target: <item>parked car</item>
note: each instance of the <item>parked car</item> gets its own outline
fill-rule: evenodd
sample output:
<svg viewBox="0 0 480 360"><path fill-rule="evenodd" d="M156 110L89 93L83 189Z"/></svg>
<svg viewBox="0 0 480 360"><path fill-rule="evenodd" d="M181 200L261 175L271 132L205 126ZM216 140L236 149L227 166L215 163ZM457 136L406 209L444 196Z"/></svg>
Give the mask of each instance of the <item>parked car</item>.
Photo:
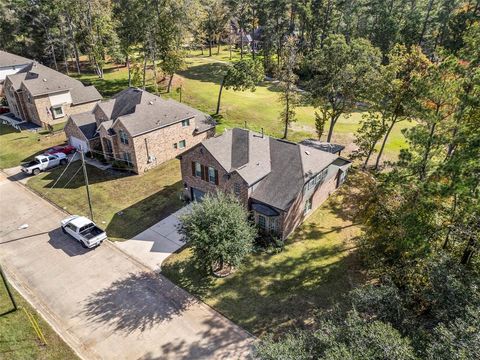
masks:
<svg viewBox="0 0 480 360"><path fill-rule="evenodd" d="M9 113L10 111L9 107L5 106L0 106L0 114L2 114Z"/></svg>
<svg viewBox="0 0 480 360"><path fill-rule="evenodd" d="M88 248L92 248L99 245L108 238L104 230L100 229L94 222L87 218L82 216L77 215L73 215L61 221L61 225L63 232L70 235L79 242L83 247Z"/></svg>
<svg viewBox="0 0 480 360"><path fill-rule="evenodd" d="M67 156L63 153L57 153L49 155L39 155L35 157L33 161L23 164L21 169L24 173L29 174L37 175L42 171L55 167L59 165L65 165L67 162Z"/></svg>
<svg viewBox="0 0 480 360"><path fill-rule="evenodd" d="M63 153L67 155L74 153L76 150L76 148L70 145L66 145L64 146L55 146L47 150L44 154L45 155L53 154L58 153Z"/></svg>

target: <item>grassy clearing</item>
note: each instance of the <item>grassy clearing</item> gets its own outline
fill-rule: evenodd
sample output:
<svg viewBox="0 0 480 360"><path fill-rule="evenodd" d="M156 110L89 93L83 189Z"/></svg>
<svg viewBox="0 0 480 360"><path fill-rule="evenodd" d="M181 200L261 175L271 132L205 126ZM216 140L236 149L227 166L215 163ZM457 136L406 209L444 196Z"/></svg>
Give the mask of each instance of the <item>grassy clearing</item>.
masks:
<svg viewBox="0 0 480 360"><path fill-rule="evenodd" d="M4 314L13 308L3 283L0 280L0 315L0 334L0 358L4 360L31 359L78 359L74 353L55 332L17 292L13 290L16 302L22 308L24 308L30 312L36 320L44 335L48 345L44 346L38 339L36 334L23 310L19 309L14 312Z"/></svg>
<svg viewBox="0 0 480 360"><path fill-rule="evenodd" d="M226 128L247 126L253 130L260 131L262 127L267 134L278 137L283 136L283 127L279 119L281 108L278 98L278 89L273 82L266 82L257 87L256 92L236 92L232 90L224 90L222 97L221 116L218 120L219 124L217 131L221 132ZM226 63L229 59L228 47L222 47L220 55L216 55L216 48L211 57L206 56L207 52L202 56L200 50L191 51L186 61L187 65L186 69L175 75L174 88L171 94L161 93L161 95L179 100L180 95L175 89L182 85L182 101L207 113L214 113L215 109L221 80L225 72ZM109 97L128 86L128 75L126 67L113 67L105 71L104 79L100 79L95 75L82 75L80 79L96 86L105 97ZM357 111L348 117L341 117L336 125L332 141L346 145L346 155L354 149L354 134L359 125L362 113ZM289 131L289 139L295 141L315 137L314 108L310 106L302 106L297 109L297 120ZM404 138L401 132L402 128L412 126L408 123L400 123L393 130L386 146L384 160L394 160L402 147L406 146ZM154 91L153 85L153 73L150 69L147 74L147 90ZM235 61L239 59L239 52L233 52Z"/></svg>
<svg viewBox="0 0 480 360"><path fill-rule="evenodd" d="M182 204L179 195L182 189L178 160L171 160L142 175L128 175L124 173L105 171L87 165L92 203L95 220L101 227L105 228L110 239L115 240L122 240L129 239L180 208ZM45 172L33 177L28 181L27 185L32 188L71 213L89 216L89 211L82 170L78 171L81 166L80 161L73 162L55 187L51 188L65 167L58 167L49 172Z"/></svg>
<svg viewBox="0 0 480 360"><path fill-rule="evenodd" d="M64 133L62 132L53 135L45 134L44 135L30 131L16 131L13 127L1 124L0 125L0 168L3 169L20 165L21 162L29 160L34 156L42 153L50 147L64 143L66 139Z"/></svg>
<svg viewBox="0 0 480 360"><path fill-rule="evenodd" d="M201 298L205 302L254 334L259 336L265 333L279 333L293 325L300 326L308 325L317 309L325 309L341 299L343 294L362 281L363 277L359 269L354 240L361 233L361 229L355 222L362 210L357 207L364 202L364 194L356 184L366 182L360 175L353 175L343 187L301 225L288 240L283 252L272 251L268 252L260 251L250 256L245 263L235 273L224 279L220 279L205 275L203 271L197 269L192 259L189 247L169 257L162 267L162 272L178 285Z"/></svg>

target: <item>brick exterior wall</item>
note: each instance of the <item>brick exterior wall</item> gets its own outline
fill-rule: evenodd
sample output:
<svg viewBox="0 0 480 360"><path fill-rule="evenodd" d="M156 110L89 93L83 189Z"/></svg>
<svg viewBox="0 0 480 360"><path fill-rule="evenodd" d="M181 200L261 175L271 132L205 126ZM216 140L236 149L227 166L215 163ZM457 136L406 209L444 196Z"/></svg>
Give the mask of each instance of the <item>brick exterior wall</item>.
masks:
<svg viewBox="0 0 480 360"><path fill-rule="evenodd" d="M79 139L87 141L86 137L84 135L75 123L69 118L64 128L64 131L66 135L67 139L67 141L69 140L69 136L73 136ZM101 151L102 149L100 141L100 137L99 137L92 139L88 140L90 148L90 149L94 150Z"/></svg>
<svg viewBox="0 0 480 360"><path fill-rule="evenodd" d="M72 115L84 112L88 112L92 110L99 101L95 101L78 105L66 104L63 105L63 111L65 115L62 117L54 119L53 114L51 107L51 103L48 94L44 96L40 96L33 98L33 104L28 104L28 110L31 116L31 121L37 124L37 125L44 126L44 124L49 124L51 125L64 122L67 120L70 115ZM47 114L47 108L50 111Z"/></svg>
<svg viewBox="0 0 480 360"><path fill-rule="evenodd" d="M198 134L194 133L195 126L194 121L190 121L190 125L183 127L181 122L141 135L137 136L133 138L133 144L135 155L134 164L137 173L142 173L156 166L174 158L190 148L198 144L202 141L213 135L214 130L212 130ZM178 143L183 140L186 140L186 147L182 149L179 148ZM174 144L178 144L176 150ZM149 156L153 160L149 162Z"/></svg>
<svg viewBox="0 0 480 360"><path fill-rule="evenodd" d="M285 240L295 229L299 225L307 218L336 190L339 171L337 173L326 179L326 181L321 184L310 194L306 196L302 193L298 195L286 214L283 214L281 222L283 231L282 236ZM310 197L312 200L312 209L306 214L304 214L305 204Z"/></svg>
<svg viewBox="0 0 480 360"><path fill-rule="evenodd" d="M220 190L227 192L234 192L234 184L236 183L240 185L240 193L238 196L239 201L245 206L248 207L249 197L249 188L247 183L236 173L231 174L228 177L227 173L212 155L206 150L204 146L200 144L200 145L183 154L181 158L181 166L182 180L184 184L185 197L191 200L191 188L195 188L206 193L210 192L211 193ZM199 177L193 176L192 171L192 162L198 162L203 165L212 167L218 171L218 185L213 184L204 180Z"/></svg>
<svg viewBox="0 0 480 360"><path fill-rule="evenodd" d="M4 84L5 88L5 96L10 107L15 116L24 120L32 122L39 126L44 126L48 124L52 125L65 122L68 118L71 115L92 110L99 101L95 101L83 104L76 105L68 104L64 104L63 108L65 116L55 119L53 117L50 100L48 95L33 97L27 89L22 85L20 91L15 91L12 86L11 81L7 78ZM28 100L30 96L30 101Z"/></svg>
<svg viewBox="0 0 480 360"><path fill-rule="evenodd" d="M200 144L200 145L183 154L181 158L181 167L182 179L184 187L184 195L191 200L191 188L195 188L206 193L220 190L228 192L233 192L235 183L240 184L241 188L240 194L238 197L240 201L246 208L250 210L250 203L249 199L252 192L252 187L248 187L247 183L235 172L228 176L226 172L212 155ZM286 239L295 229L299 225L309 216L336 190L338 177L339 172L330 174L324 182L305 196L303 192L299 193L287 212L276 209L279 213L277 226L279 230L279 235L282 239ZM213 167L218 171L219 185L212 184L197 177L192 174L192 162L198 162L203 165ZM310 197L312 200L312 209L306 214L304 214L305 203ZM258 223L258 214L253 211L253 216L256 223Z"/></svg>
<svg viewBox="0 0 480 360"><path fill-rule="evenodd" d="M4 83L4 94L7 100L8 105L9 103L10 111L18 118L22 118L19 107L21 106L18 102L16 96L15 90L13 89L12 84L9 78L6 78L5 82Z"/></svg>

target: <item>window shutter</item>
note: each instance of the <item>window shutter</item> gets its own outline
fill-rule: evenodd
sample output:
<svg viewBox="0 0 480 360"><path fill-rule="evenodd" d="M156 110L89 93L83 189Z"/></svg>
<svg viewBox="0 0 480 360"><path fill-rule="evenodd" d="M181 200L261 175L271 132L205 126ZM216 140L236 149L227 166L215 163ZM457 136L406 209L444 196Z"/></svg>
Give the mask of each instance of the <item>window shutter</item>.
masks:
<svg viewBox="0 0 480 360"><path fill-rule="evenodd" d="M215 185L219 185L219 183L218 170L215 169L214 171L215 175Z"/></svg>
<svg viewBox="0 0 480 360"><path fill-rule="evenodd" d="M195 162L193 161L191 162L192 172L192 176L196 177L194 176L196 175L195 168Z"/></svg>

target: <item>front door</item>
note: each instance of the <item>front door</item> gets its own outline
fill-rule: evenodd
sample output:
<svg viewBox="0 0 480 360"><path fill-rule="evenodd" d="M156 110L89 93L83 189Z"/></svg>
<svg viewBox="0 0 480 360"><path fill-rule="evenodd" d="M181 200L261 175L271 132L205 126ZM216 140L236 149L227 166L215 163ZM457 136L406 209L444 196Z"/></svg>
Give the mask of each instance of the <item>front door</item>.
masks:
<svg viewBox="0 0 480 360"><path fill-rule="evenodd" d="M192 186L191 191L192 195L192 199L193 201L197 201L201 202L203 197L204 197L205 194L206 193L202 191L194 188Z"/></svg>

